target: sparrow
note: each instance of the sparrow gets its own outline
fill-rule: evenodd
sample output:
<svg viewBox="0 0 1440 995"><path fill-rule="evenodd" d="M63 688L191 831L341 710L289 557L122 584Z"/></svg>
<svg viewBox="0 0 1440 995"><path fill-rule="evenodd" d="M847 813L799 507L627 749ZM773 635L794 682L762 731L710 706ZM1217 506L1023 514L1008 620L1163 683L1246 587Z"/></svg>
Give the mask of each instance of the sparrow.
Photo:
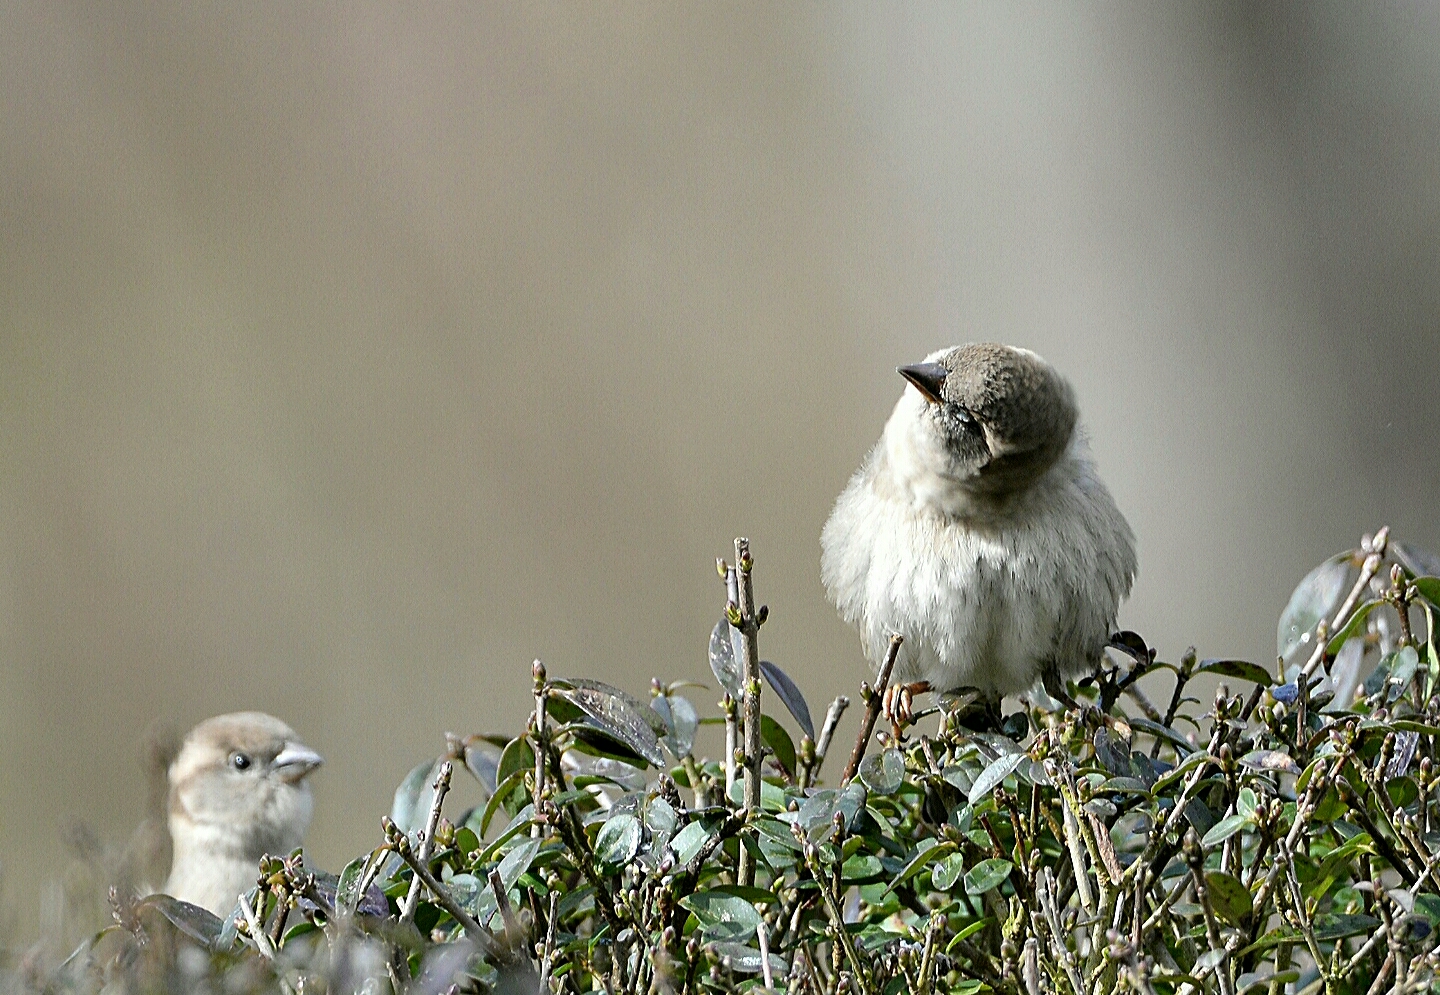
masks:
<svg viewBox="0 0 1440 995"><path fill-rule="evenodd" d="M879 670L894 633L903 636L891 680L909 692L974 688L998 710L1001 697L1029 690L1039 679L1050 696L1068 704L1063 680L1098 665L1137 570L1135 536L1094 467L1086 441L1079 429L1074 389L1050 364L1029 350L991 343L973 343L941 350L897 372L908 382L878 441L840 495L822 533L821 580L843 619L858 629L865 657Z"/></svg>
<svg viewBox="0 0 1440 995"><path fill-rule="evenodd" d="M307 776L322 764L322 757L303 743L291 728L278 719L260 712L239 712L207 719L189 732L168 771L168 822L174 854L165 893L206 909L223 919L234 909L240 896L256 885L259 861L264 855L285 856L300 846L312 815L313 801Z"/></svg>

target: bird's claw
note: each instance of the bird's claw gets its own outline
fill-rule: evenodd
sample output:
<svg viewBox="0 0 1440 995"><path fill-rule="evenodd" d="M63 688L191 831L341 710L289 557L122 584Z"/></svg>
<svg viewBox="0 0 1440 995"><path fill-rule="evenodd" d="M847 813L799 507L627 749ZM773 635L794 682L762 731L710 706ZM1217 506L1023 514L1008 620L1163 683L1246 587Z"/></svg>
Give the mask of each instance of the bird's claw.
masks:
<svg viewBox="0 0 1440 995"><path fill-rule="evenodd" d="M894 739L898 742L903 739L903 730L914 721L913 700L914 695L931 691L932 687L928 681L917 682L889 686L884 693L882 711L886 719L891 723L894 733Z"/></svg>

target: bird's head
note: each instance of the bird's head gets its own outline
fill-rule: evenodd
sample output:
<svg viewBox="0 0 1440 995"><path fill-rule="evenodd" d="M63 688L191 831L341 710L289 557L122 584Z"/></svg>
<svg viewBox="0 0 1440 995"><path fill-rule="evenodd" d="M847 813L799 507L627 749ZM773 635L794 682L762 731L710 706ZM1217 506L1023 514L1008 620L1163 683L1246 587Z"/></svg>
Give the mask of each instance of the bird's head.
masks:
<svg viewBox="0 0 1440 995"><path fill-rule="evenodd" d="M293 730L276 718L257 711L221 715L204 721L189 733L168 772L170 823L178 847L187 834L206 845L223 847L256 859L265 853L284 855L299 845L311 818L313 802L307 776L324 762L318 753L304 744Z"/></svg>
<svg viewBox="0 0 1440 995"><path fill-rule="evenodd" d="M910 417L910 440L933 471L976 492L1002 496L1023 489L1047 471L1064 452L1075 429L1078 413L1073 390L1054 368L1032 351L991 343L973 343L936 351L919 364L897 368L910 385L899 405Z"/></svg>

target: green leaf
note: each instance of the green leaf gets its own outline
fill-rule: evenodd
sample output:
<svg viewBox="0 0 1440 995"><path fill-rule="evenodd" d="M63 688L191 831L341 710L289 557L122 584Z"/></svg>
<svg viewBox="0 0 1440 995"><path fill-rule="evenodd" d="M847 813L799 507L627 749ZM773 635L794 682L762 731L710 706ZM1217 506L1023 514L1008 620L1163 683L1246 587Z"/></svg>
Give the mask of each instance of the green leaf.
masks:
<svg viewBox="0 0 1440 995"><path fill-rule="evenodd" d="M775 720L769 716L761 714L761 740L774 751L775 759L788 774L793 776L796 769L796 752L791 738L786 730Z"/></svg>
<svg viewBox="0 0 1440 995"><path fill-rule="evenodd" d="M1235 814L1227 817L1214 824L1204 836L1201 842L1204 849L1219 845L1229 838L1247 827L1252 822L1247 816Z"/></svg>
<svg viewBox="0 0 1440 995"><path fill-rule="evenodd" d="M891 892L918 873L923 867L933 860L953 852L956 848L956 844L948 841L938 844L932 837L920 841L916 852L891 882L886 891Z"/></svg>
<svg viewBox="0 0 1440 995"><path fill-rule="evenodd" d="M1350 914L1321 915L1314 923L1315 939L1327 942L1353 936L1371 933L1382 924L1379 920L1368 915Z"/></svg>
<svg viewBox="0 0 1440 995"><path fill-rule="evenodd" d="M898 750L891 748L865 758L859 769L859 776L871 792L881 795L893 794L903 783L905 768L903 757Z"/></svg>
<svg viewBox="0 0 1440 995"><path fill-rule="evenodd" d="M637 855L643 834L640 822L633 814L621 813L610 817L603 825L595 843L595 855L603 866L613 871L629 863Z"/></svg>
<svg viewBox="0 0 1440 995"><path fill-rule="evenodd" d="M1267 687L1275 683L1274 677L1264 668L1249 661L1225 659L1212 659L1203 661L1195 669L1196 674L1205 673L1244 680Z"/></svg>
<svg viewBox="0 0 1440 995"><path fill-rule="evenodd" d="M558 686L552 687L552 695L558 696L579 708L598 729L628 747L657 769L664 770L666 766L657 735L651 724L651 715L663 728L664 720L654 710L643 705L637 708L632 697L601 682L576 680L569 682L580 686L568 687Z"/></svg>
<svg viewBox="0 0 1440 995"><path fill-rule="evenodd" d="M973 783L968 795L968 802L973 806L986 797L1024 762L1030 758L1024 753L1015 753L1001 756L987 765Z"/></svg>
<svg viewBox="0 0 1440 995"><path fill-rule="evenodd" d="M1133 729L1139 730L1166 741L1188 756L1196 755L1196 747L1182 735L1173 729L1152 720L1141 717L1132 717L1127 720Z"/></svg>
<svg viewBox="0 0 1440 995"><path fill-rule="evenodd" d="M660 740L678 760L690 755L699 723L698 715L692 703L680 695L658 695L651 700L649 707L662 717L666 725L666 732Z"/></svg>
<svg viewBox="0 0 1440 995"><path fill-rule="evenodd" d="M870 854L856 854L844 861L841 870L842 878L846 881L852 883L864 883L880 878L884 873L884 868L878 857Z"/></svg>
<svg viewBox="0 0 1440 995"><path fill-rule="evenodd" d="M737 896L720 891L708 890L690 894L679 898L679 904L693 914L706 934L713 938L723 940L743 940L754 934L763 920L762 916L751 903Z"/></svg>
<svg viewBox="0 0 1440 995"><path fill-rule="evenodd" d="M756 974L762 971L761 951L740 943L725 941L716 941L708 945L711 951L734 971L743 974ZM779 956L771 951L769 955L769 964L772 974L782 977L788 972L788 964Z"/></svg>
<svg viewBox="0 0 1440 995"><path fill-rule="evenodd" d="M670 842L670 848L676 855L677 864L686 865L696 856L705 843L714 833L714 828L706 826L703 821L697 820L688 824L675 835Z"/></svg>
<svg viewBox="0 0 1440 995"><path fill-rule="evenodd" d="M1217 915L1232 925L1240 926L1252 910L1252 898L1250 892L1240 880L1231 875L1217 871L1206 872L1205 880L1212 907Z"/></svg>
<svg viewBox="0 0 1440 995"><path fill-rule="evenodd" d="M1279 772L1295 774L1300 774L1301 770L1287 753L1275 750L1256 750L1248 753L1240 758L1240 763L1250 769L1263 772Z"/></svg>
<svg viewBox="0 0 1440 995"><path fill-rule="evenodd" d="M963 853L952 853L943 860L932 870L931 875L932 886L937 890L943 892L949 892L964 871L964 864Z"/></svg>
<svg viewBox="0 0 1440 995"><path fill-rule="evenodd" d="M1007 879L1014 866L1009 860L998 858L990 858L978 864L964 875L964 884L966 893L972 895L980 895L995 888Z"/></svg>
<svg viewBox="0 0 1440 995"><path fill-rule="evenodd" d="M527 737L522 736L511 740L502 751L497 767L497 782L503 782L517 771L533 771L535 767L535 753Z"/></svg>
<svg viewBox="0 0 1440 995"><path fill-rule="evenodd" d="M1368 615L1384 602L1377 600L1370 600L1357 607L1342 628L1328 640L1326 651L1326 655L1332 657L1336 654L1347 640L1354 637L1364 635Z"/></svg>
<svg viewBox="0 0 1440 995"><path fill-rule="evenodd" d="M1418 590L1421 595L1433 605L1440 609L1440 577L1424 576L1414 578L1412 583Z"/></svg>

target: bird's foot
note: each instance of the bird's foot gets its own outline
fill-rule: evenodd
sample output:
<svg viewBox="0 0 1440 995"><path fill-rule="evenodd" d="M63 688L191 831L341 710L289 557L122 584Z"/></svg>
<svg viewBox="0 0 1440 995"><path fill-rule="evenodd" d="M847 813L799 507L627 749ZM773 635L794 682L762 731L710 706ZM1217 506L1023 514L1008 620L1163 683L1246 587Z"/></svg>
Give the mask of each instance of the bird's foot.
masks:
<svg viewBox="0 0 1440 995"><path fill-rule="evenodd" d="M1053 699L1061 704L1065 710L1079 710L1080 706L1071 696L1058 672L1048 667L1042 672L1042 685L1047 694Z"/></svg>
<svg viewBox="0 0 1440 995"><path fill-rule="evenodd" d="M904 729L914 722L913 699L914 695L931 691L933 686L927 681L921 681L906 684L892 685L885 690L882 707L882 712L893 728L894 739L898 742L902 740Z"/></svg>

